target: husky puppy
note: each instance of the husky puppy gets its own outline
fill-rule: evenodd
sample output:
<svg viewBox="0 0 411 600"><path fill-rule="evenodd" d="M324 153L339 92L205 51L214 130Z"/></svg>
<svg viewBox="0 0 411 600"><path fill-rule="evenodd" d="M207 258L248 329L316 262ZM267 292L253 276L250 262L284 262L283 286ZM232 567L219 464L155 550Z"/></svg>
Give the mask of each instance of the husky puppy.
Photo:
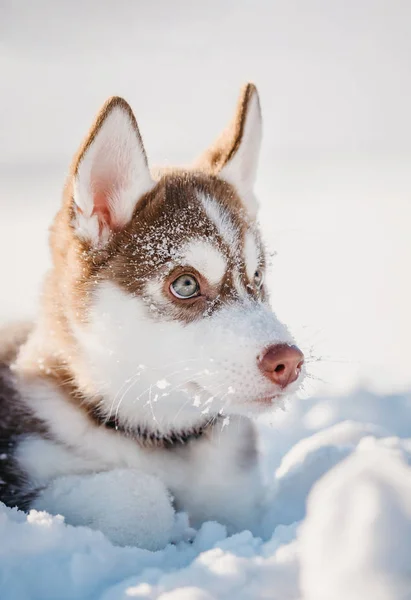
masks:
<svg viewBox="0 0 411 600"><path fill-rule="evenodd" d="M52 267L45 280L39 317L34 324L6 330L0 351L0 501L24 510L35 508L66 516L66 522L99 528L115 542L155 548L165 544L172 535L174 509L186 511L193 527L210 518L225 524L229 531L255 527L262 491L254 429L247 415L273 408L282 396L296 390L304 375L304 357L287 330L270 309L265 282L266 260L256 219L257 205L253 190L262 131L260 107L256 88L250 83L242 90L234 119L215 144L191 168L150 171L137 123L129 105L118 96L107 100L75 158L64 191L63 202L51 228Z"/></svg>

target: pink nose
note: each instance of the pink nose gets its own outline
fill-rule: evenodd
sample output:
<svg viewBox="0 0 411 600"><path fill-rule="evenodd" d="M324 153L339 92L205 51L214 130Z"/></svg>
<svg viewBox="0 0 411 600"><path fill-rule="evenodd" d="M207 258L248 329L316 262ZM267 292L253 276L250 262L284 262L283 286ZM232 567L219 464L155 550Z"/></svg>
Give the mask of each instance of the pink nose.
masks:
<svg viewBox="0 0 411 600"><path fill-rule="evenodd" d="M300 374L304 361L304 356L297 346L285 344L277 344L269 347L265 350L263 355L258 360L260 369L264 375L274 383L283 389L296 380Z"/></svg>

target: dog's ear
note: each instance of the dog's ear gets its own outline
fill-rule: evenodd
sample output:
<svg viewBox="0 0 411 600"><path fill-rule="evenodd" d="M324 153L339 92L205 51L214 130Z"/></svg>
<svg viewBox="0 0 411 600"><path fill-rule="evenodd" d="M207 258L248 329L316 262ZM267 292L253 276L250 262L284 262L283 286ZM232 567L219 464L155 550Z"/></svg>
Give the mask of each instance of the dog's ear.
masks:
<svg viewBox="0 0 411 600"><path fill-rule="evenodd" d="M262 134L262 120L258 93L256 88L252 83L248 83L241 91L234 118L212 147L208 149L197 164L204 167L212 173L224 179L236 187L250 211L255 212L256 207L253 193L252 193L256 177Z"/></svg>
<svg viewBox="0 0 411 600"><path fill-rule="evenodd" d="M148 166L145 152L136 120L130 107L123 98L113 97L108 100L101 110L94 124L74 160L72 171L72 187L74 203L74 226L78 235L95 246L101 246L107 241L111 233L124 227L130 220L138 200L154 186Z"/></svg>

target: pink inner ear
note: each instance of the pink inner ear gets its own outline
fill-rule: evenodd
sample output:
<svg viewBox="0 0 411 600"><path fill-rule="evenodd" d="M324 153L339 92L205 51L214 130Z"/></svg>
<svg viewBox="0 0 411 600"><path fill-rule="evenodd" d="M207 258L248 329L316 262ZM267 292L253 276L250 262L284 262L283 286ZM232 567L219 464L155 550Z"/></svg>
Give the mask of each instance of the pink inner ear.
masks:
<svg viewBox="0 0 411 600"><path fill-rule="evenodd" d="M91 172L93 196L93 203L94 205L92 214L97 215L101 231L103 227L108 227L112 230L114 230L120 226L116 219L114 208L115 195L120 183L118 174L105 172L103 178L101 175Z"/></svg>
<svg viewBox="0 0 411 600"><path fill-rule="evenodd" d="M110 228L114 228L114 222L110 210L109 201L110 193L110 189L108 185L104 189L100 189L94 192L94 203L93 214L97 215L101 227L107 224Z"/></svg>

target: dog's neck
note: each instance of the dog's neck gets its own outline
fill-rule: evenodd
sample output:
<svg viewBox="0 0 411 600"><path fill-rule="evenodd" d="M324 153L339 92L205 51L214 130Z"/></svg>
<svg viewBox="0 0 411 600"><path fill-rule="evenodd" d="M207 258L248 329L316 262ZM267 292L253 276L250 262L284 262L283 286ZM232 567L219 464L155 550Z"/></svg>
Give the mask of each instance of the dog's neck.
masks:
<svg viewBox="0 0 411 600"><path fill-rule="evenodd" d="M156 429L146 424L126 425L116 416L102 412L99 401L94 394L90 394L79 385L74 374L67 363L54 360L49 362L34 360L35 356L31 351L28 355L31 359L17 362L17 372L30 380L47 380L66 396L67 401L76 406L96 427L103 428L112 433L135 441L140 447L169 449L181 446L201 437L211 430L220 419L219 415L208 416L196 423L180 429L174 428Z"/></svg>
<svg viewBox="0 0 411 600"><path fill-rule="evenodd" d="M100 407L101 405L98 398L91 399L87 397L77 388L72 384L65 384L65 391L69 396L70 401L75 402L80 409L86 412L88 417L97 427L106 429L114 434L133 440L141 447L154 449L155 448L170 449L176 447L183 446L205 435L220 419L219 415L209 416L192 425L179 429L173 427L161 429L157 429L146 424L136 424L130 425L126 424L120 419L118 415L108 414L102 411Z"/></svg>

